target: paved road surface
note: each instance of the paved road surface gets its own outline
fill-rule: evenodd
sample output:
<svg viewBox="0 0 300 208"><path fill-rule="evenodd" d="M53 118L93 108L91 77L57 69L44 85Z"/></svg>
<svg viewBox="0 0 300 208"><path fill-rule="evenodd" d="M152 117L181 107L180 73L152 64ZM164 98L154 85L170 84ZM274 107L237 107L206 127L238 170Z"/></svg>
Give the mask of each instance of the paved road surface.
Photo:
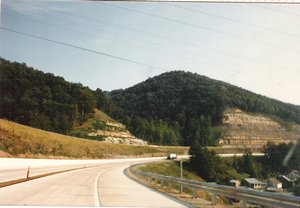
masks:
<svg viewBox="0 0 300 208"><path fill-rule="evenodd" d="M96 167L92 167L58 174L2 188L0 188L0 205L41 205L64 206L115 206L164 207L185 207L184 205L162 195L142 185L135 182L128 178L123 174L123 170L130 165L131 162L122 162L115 164L102 164Z"/></svg>
<svg viewBox="0 0 300 208"><path fill-rule="evenodd" d="M44 174L46 173L59 171L77 168L87 167L96 166L94 165L114 164L122 162L129 162L148 161L161 160L167 157L156 157L154 158L138 158L116 159L109 159L87 160L66 160L44 159L33 159L11 158L0 158L0 183L17 179L26 178L28 166L30 166L30 176L34 176ZM190 156L180 156L178 158L187 158Z"/></svg>
<svg viewBox="0 0 300 208"><path fill-rule="evenodd" d="M217 154L221 157L233 157L234 156L241 157L245 154L243 153L226 153L222 154ZM260 153L256 152L258 153L253 153L250 155L255 156L263 156L266 154L262 153Z"/></svg>
<svg viewBox="0 0 300 208"><path fill-rule="evenodd" d="M28 167L24 168L23 168L4 170L0 170L0 183L3 182L19 179L26 178L27 174L27 169ZM47 173L55 172L72 169L83 167L85 166L83 165L74 165L70 166L54 167L31 167L30 170L30 177L40 175Z"/></svg>
<svg viewBox="0 0 300 208"><path fill-rule="evenodd" d="M100 204L105 207L112 206L116 206L127 207L131 206L138 207L144 206L149 207L162 207L163 205L169 207L183 207L183 205L176 202L168 198L159 196L157 192L148 190L149 191L145 191L145 187L129 179L123 174L118 174L121 172L128 166L126 165L120 165L118 166L114 166L104 171L99 178L99 188Z"/></svg>
<svg viewBox="0 0 300 208"><path fill-rule="evenodd" d="M90 160L65 160L43 159L33 159L11 158L0 158L0 183L3 182L24 178L26 177L28 166L30 166L30 176L40 175L46 173L77 168L88 167L97 165L112 164L123 162L145 161L149 160L159 160L165 157L159 157L157 158L140 158L118 159L112 159Z"/></svg>

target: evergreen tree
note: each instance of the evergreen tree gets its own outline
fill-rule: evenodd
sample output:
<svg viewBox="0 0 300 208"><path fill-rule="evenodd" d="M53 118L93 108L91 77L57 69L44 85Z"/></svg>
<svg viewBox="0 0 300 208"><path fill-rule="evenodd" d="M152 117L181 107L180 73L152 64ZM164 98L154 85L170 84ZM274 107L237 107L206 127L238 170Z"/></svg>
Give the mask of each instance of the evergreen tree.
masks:
<svg viewBox="0 0 300 208"><path fill-rule="evenodd" d="M200 143L196 141L191 147L189 153L191 156L191 164L199 176L200 176L207 181L222 183L227 180L227 174L226 172L229 168L226 164L220 157L216 155L214 151L210 151L205 147L203 147Z"/></svg>
<svg viewBox="0 0 300 208"><path fill-rule="evenodd" d="M243 164L242 168L243 172L247 173L248 174L252 177L257 177L257 175L255 169L255 164L253 158L251 154L251 152L246 152L245 156L244 154L243 157Z"/></svg>

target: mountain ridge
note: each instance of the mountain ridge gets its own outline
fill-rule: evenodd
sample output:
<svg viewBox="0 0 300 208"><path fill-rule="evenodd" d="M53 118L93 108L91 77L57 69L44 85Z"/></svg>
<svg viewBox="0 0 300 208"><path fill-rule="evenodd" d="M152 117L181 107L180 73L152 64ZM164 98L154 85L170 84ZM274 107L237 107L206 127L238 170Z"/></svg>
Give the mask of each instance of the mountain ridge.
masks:
<svg viewBox="0 0 300 208"><path fill-rule="evenodd" d="M123 122L131 128L130 130L142 138L146 133L149 138L160 137L156 142L161 143L164 137L168 137L172 134L181 137L177 142L186 145L190 145L196 140L210 140L205 145L214 145L216 139L220 137L221 131L218 126L222 125L223 112L228 108L239 108L244 111L249 112L255 112L273 116L285 122L290 121L300 124L300 109L296 105L284 103L280 101L260 95L233 85L224 82L211 79L194 73L181 71L173 71L161 74L124 90L111 91L110 95L112 99L123 111ZM149 132L148 129L157 122L161 122L161 130ZM173 140L169 138L165 138L165 140ZM142 129L143 125L147 127Z"/></svg>
<svg viewBox="0 0 300 208"><path fill-rule="evenodd" d="M15 121L19 123L46 130L67 134L73 129L75 125L83 123L93 116L95 108L101 109L115 120L124 123L129 131L133 133L136 137L141 138L153 144L174 145L191 145L196 141L200 141L205 145L216 145L223 134L222 124L223 112L228 108L238 108L246 112L255 112L274 117L282 123L300 123L300 106L290 104L260 95L225 82L216 80L194 73L182 71L173 71L164 73L148 79L129 88L107 92L100 89L93 90L78 83L71 83L60 77L31 68L26 65L1 59L0 92L1 96L0 105L0 117Z"/></svg>

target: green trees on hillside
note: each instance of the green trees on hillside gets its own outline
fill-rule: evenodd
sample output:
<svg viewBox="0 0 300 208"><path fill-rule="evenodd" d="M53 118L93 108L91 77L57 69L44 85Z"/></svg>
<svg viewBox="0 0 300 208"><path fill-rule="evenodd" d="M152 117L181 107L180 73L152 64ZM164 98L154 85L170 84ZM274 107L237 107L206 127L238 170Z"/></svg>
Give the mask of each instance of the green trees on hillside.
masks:
<svg viewBox="0 0 300 208"><path fill-rule="evenodd" d="M147 140L151 143L153 144L170 145L179 145L181 140L181 135L179 131L179 127L178 123L174 123L170 126L168 123L161 120L160 121L156 121L143 119L139 117L138 117L131 119L131 124L130 122L129 129L130 131L134 131L136 136L143 138Z"/></svg>
<svg viewBox="0 0 300 208"><path fill-rule="evenodd" d="M236 169L239 173L245 173L249 175L251 177L260 177L262 173L262 167L261 163L257 162L255 158L253 157L251 152L249 150L245 152L245 153L241 158L237 158L235 155L233 158L232 167Z"/></svg>
<svg viewBox="0 0 300 208"><path fill-rule="evenodd" d="M264 150L265 156L259 161L263 164L264 168L264 175L274 174L279 173L286 174L292 171L293 170L298 170L300 164L300 160L299 156L300 156L297 152L298 150L294 151L287 163L288 164L284 164L283 161L284 159L292 148L293 144L292 143L288 144L281 144L277 145L270 143L268 143L264 148ZM300 149L299 144L298 145L298 149Z"/></svg>
<svg viewBox="0 0 300 208"><path fill-rule="evenodd" d="M100 89L98 87L94 93L96 101L96 106L97 108L102 110L112 117L113 117L117 120L119 120L124 117L123 111L119 106L114 103L110 97L107 92L104 92Z"/></svg>
<svg viewBox="0 0 300 208"><path fill-rule="evenodd" d="M191 147L189 153L191 156L191 166L197 173L200 176L204 179L209 182L226 183L230 178L228 172L230 168L226 162L216 155L217 154L213 151L209 151L206 147L203 147L199 142L195 142Z"/></svg>
<svg viewBox="0 0 300 208"><path fill-rule="evenodd" d="M0 93L1 97L0 102L0 117L15 121L19 123L42 129L61 133L65 133L72 129L75 122L80 122L86 120L93 111L96 105L96 100L93 91L88 88L81 85L67 82L62 78L27 67L26 64L12 63L1 58L0 63Z"/></svg>
<svg viewBox="0 0 300 208"><path fill-rule="evenodd" d="M284 143L277 145L270 143L263 147L265 155L262 157L252 157L251 152L247 152L242 158L234 158L232 166L240 172L248 173L252 177L261 177L266 178L270 176L276 176L280 174L287 174L294 170L298 170L300 162L299 154L295 151L291 156L291 157L287 163L288 164L284 164L283 161L284 159L291 150L293 145L292 143L288 144L284 144Z"/></svg>
<svg viewBox="0 0 300 208"><path fill-rule="evenodd" d="M145 123L157 123L162 122L176 133L180 132L175 143L183 145L191 145L194 141L198 141L203 145L214 145L222 134L222 129L218 127L221 123L224 109L231 107L236 107L246 111L261 113L278 118L291 121L300 124L300 110L299 106L283 103L279 101L265 97L226 83L188 72L178 71L172 71L149 79L128 89L112 91L110 94L111 98L122 110L118 118L122 120L130 129L134 134L148 138L151 142L155 137L156 131L141 130L139 126L134 124L139 120L150 128L153 128ZM173 145L174 141L173 136L169 143ZM156 143L161 140L155 140Z"/></svg>
<svg viewBox="0 0 300 208"><path fill-rule="evenodd" d="M219 128L213 128L221 122L223 107L223 100L218 91L210 85L208 81L204 82L196 78L186 79L184 72L183 74L163 74L157 78L150 79L144 82L126 90L122 90L114 91L110 93L112 100L122 108L124 116L120 119L138 136L143 136L150 141L157 135L157 131L150 131L142 130L135 123L140 121L151 128L153 123L164 123L164 129L168 128L169 140L163 140L157 139L156 141L163 141L168 144L172 144L191 145L193 141L197 140L205 145L212 145L216 143L216 139L221 132ZM157 128L162 130L161 125L155 125ZM147 125L147 122L151 124L151 126ZM175 134L178 138L173 138Z"/></svg>
<svg viewBox="0 0 300 208"><path fill-rule="evenodd" d="M124 123L134 135L155 144L174 145L190 145L196 142L204 146L217 144L218 140L223 135L223 130L221 126L224 108L237 107L243 110L265 114L300 124L300 107L271 99L225 83L192 73L180 71L169 72L150 79L125 90L116 90L108 93L98 89L94 91L79 84L67 82L62 78L27 67L26 64L13 63L0 58L0 117L42 129L63 133L69 132L76 122L83 122L92 114L95 107L99 108L115 119Z"/></svg>

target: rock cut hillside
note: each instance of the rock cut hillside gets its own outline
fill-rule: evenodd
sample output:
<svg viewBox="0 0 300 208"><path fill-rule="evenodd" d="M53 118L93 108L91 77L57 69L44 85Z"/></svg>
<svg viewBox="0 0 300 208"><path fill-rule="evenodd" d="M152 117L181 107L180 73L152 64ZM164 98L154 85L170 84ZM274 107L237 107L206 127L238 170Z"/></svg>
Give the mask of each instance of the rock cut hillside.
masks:
<svg viewBox="0 0 300 208"><path fill-rule="evenodd" d="M300 126L295 124L291 124L287 127L271 118L260 114L252 114L244 112L238 109L229 109L224 112L223 124L224 126L224 133L223 137L219 141L219 145L232 146L242 146L257 147L261 147L265 145L269 142L276 144L293 142L300 138Z"/></svg>
<svg viewBox="0 0 300 208"><path fill-rule="evenodd" d="M111 99L123 110L119 118L125 123L129 130L139 137L144 138L151 143L175 145L193 145L194 142L199 142L203 145L217 145L222 133L223 117L225 110L229 108L237 108L248 113L248 117L244 114L235 114L229 115L229 121L235 120L242 120L245 125L245 130L243 124L237 131L235 123L230 126L228 136L230 139L223 138L223 143L233 144L236 140L239 145L244 137L242 144L251 144L249 139L254 140L257 145L261 139L263 145L267 139L272 139L277 141L284 140L291 140L291 135L283 130L274 123L268 120L260 121L258 117L250 117L250 115L267 115L271 117L287 123L295 123L300 125L300 110L299 106L282 102L265 96L260 95L230 84L193 73L181 71L172 71L156 76L127 89L123 90L118 90L110 92ZM246 122L246 119L256 121L255 125ZM269 135L257 132L270 131ZM238 134L238 139L234 140L234 133ZM261 122L270 123L267 125L261 125ZM267 130L259 130L265 126Z"/></svg>
<svg viewBox="0 0 300 208"><path fill-rule="evenodd" d="M78 137L96 140L100 140L104 141L108 143L118 144L143 145L147 145L147 142L137 138L129 132L126 128L126 126L115 120L103 112L98 109L94 109L94 116L83 123L77 125L70 134Z"/></svg>
<svg viewBox="0 0 300 208"><path fill-rule="evenodd" d="M300 106L289 104L260 95L230 84L193 73L181 71L172 71L150 78L145 81L124 90L116 90L109 92L104 92L100 89L93 90L79 83L71 83L60 77L34 69L23 63L10 62L0 57L0 118L9 120L36 128L63 134L70 134L77 137L116 143L130 143L144 144L136 140L132 134L152 144L165 145L182 145L189 146L199 141L202 145L216 145L219 141L222 131L224 110L228 108L239 108L245 112L271 116L288 123L295 123L300 125ZM102 109L102 117L93 117L94 109ZM285 138L289 140L289 136L284 137L282 131L273 131L281 134L277 137L273 136L271 138ZM223 138L223 143L231 143L235 140ZM257 141L266 137L257 136ZM229 132L233 132L230 127L228 135L234 138ZM126 124L126 128L118 123ZM247 137L241 133L241 138ZM258 132L253 130L253 135ZM107 114L103 117L103 111ZM109 114L113 118L107 118Z"/></svg>

